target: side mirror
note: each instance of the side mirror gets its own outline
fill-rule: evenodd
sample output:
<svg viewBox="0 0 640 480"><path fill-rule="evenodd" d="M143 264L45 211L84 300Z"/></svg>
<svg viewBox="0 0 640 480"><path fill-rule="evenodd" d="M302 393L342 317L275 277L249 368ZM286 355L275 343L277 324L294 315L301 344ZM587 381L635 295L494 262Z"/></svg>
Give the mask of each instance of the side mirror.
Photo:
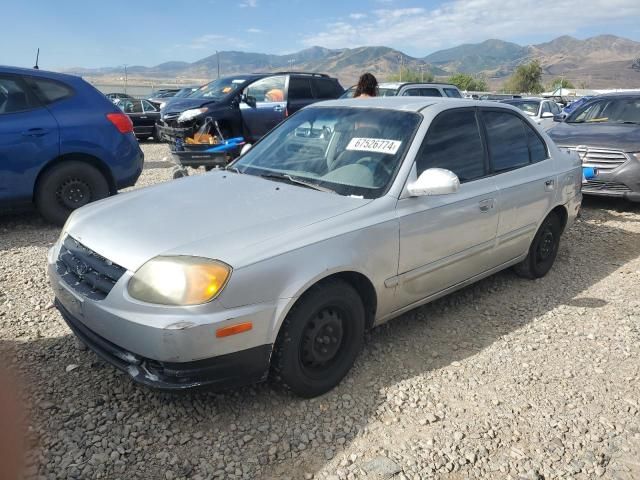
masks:
<svg viewBox="0 0 640 480"><path fill-rule="evenodd" d="M411 182L408 186L408 191L411 196L422 196L443 195L455 193L459 190L460 182L457 176L452 172L448 170L439 168L432 168L424 171L415 182Z"/></svg>
<svg viewBox="0 0 640 480"><path fill-rule="evenodd" d="M553 116L553 121L556 122L562 122L565 120L566 116L566 114L562 113L561 114L557 114Z"/></svg>
<svg viewBox="0 0 640 480"><path fill-rule="evenodd" d="M241 98L241 101L253 108L255 108L257 104L257 101L255 97L249 95L243 94Z"/></svg>
<svg viewBox="0 0 640 480"><path fill-rule="evenodd" d="M246 143L242 148L240 152L240 156L244 155L245 154L252 148L252 144L248 143Z"/></svg>
<svg viewBox="0 0 640 480"><path fill-rule="evenodd" d="M541 118L550 118L554 117L554 114L551 112L545 112L541 114Z"/></svg>

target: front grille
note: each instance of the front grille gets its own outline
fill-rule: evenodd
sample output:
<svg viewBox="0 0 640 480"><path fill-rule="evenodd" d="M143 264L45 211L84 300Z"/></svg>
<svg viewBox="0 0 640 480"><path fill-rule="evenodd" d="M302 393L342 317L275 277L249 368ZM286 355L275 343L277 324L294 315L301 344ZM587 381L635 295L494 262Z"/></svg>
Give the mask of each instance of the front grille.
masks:
<svg viewBox="0 0 640 480"><path fill-rule="evenodd" d="M82 296L92 300L104 300L115 284L122 276L126 270L122 267L108 260L89 249L68 235L64 240L56 264L57 271L65 283Z"/></svg>
<svg viewBox="0 0 640 480"><path fill-rule="evenodd" d="M595 192L606 191L618 193L622 193L631 192L631 189L623 183L608 181L592 179L584 183L582 187L583 191L588 192Z"/></svg>
<svg viewBox="0 0 640 480"><path fill-rule="evenodd" d="M630 159L621 151L578 146L580 147L569 147L569 150L576 151L581 159L584 167L592 167L603 173L609 172L617 168L627 162Z"/></svg>

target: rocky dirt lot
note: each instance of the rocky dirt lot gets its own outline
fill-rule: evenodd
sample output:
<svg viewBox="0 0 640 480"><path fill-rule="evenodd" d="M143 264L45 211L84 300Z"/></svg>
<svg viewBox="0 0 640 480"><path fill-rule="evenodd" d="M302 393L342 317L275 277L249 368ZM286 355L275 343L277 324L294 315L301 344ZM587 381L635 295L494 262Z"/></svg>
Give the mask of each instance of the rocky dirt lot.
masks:
<svg viewBox="0 0 640 480"><path fill-rule="evenodd" d="M132 384L126 376L99 361L93 353L77 349L73 338L53 306L45 272L45 254L60 232L34 215L0 217L0 350L22 385L28 428L27 479L222 479L287 478L291 479L436 478L547 479L640 478L640 206L620 202L587 200L581 220L565 235L555 267L545 279L527 282L507 270L428 306L415 310L367 334L364 350L351 373L337 389L320 398L304 401L267 384L218 393L162 394ZM164 145L144 145L149 169L144 171L140 186L170 180L170 171L161 160L168 153Z"/></svg>

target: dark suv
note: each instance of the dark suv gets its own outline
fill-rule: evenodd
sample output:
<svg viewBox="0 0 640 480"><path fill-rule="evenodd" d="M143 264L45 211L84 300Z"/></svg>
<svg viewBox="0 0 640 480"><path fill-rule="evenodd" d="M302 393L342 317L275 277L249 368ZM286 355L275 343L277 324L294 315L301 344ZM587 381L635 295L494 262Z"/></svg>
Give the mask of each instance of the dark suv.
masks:
<svg viewBox="0 0 640 480"><path fill-rule="evenodd" d="M243 137L250 142L258 140L287 116L308 105L317 101L338 98L344 91L337 80L326 75L316 73L279 72L230 76L218 79L201 87L187 98L173 100L161 111L161 120L158 127L161 137L166 140L186 137L198 131L208 118L217 121L222 133L226 138L235 137Z"/></svg>
<svg viewBox="0 0 640 480"><path fill-rule="evenodd" d="M621 197L631 201L640 201L640 92L610 94L594 97L580 106L567 117L565 121L552 128L548 133L558 146L576 151L582 160L583 166L595 168L595 176L589 179L583 186L583 194L616 197Z"/></svg>
<svg viewBox="0 0 640 480"><path fill-rule="evenodd" d="M115 193L120 189L134 185L141 173L143 165L143 154L134 135L131 120L101 93L79 77L40 70L0 66L0 210L13 210L35 204L44 218L53 223L62 224L73 209Z"/></svg>

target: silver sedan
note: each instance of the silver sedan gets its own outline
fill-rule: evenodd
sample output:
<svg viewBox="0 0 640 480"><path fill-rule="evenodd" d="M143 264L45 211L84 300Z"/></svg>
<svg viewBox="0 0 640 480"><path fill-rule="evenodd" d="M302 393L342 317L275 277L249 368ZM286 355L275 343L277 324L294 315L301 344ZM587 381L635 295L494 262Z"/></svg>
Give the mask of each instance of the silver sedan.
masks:
<svg viewBox="0 0 640 480"><path fill-rule="evenodd" d="M558 150L546 134L515 107L488 102L411 97L327 101L308 107L290 117L227 168L123 194L83 207L72 214L48 257L48 269L58 308L74 333L95 352L142 384L163 389L237 385L266 379L270 374L297 394L308 397L322 394L338 384L350 369L362 345L365 330L510 266L527 278L543 277L554 264L562 232L574 221L581 203L581 169L578 157Z"/></svg>

